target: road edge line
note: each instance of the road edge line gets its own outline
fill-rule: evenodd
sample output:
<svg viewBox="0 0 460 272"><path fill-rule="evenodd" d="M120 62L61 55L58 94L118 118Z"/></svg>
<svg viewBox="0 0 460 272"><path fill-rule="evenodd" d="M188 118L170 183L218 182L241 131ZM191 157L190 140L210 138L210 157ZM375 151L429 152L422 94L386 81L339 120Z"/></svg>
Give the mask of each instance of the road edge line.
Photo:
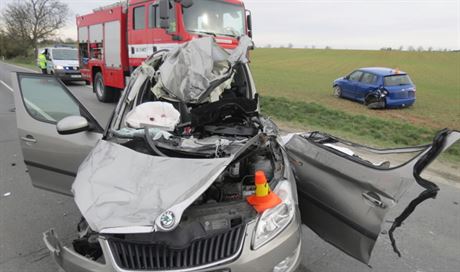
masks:
<svg viewBox="0 0 460 272"><path fill-rule="evenodd" d="M0 84L1 82L7 89L13 93L14 93L14 91L12 87L11 87L2 80L0 80Z"/></svg>

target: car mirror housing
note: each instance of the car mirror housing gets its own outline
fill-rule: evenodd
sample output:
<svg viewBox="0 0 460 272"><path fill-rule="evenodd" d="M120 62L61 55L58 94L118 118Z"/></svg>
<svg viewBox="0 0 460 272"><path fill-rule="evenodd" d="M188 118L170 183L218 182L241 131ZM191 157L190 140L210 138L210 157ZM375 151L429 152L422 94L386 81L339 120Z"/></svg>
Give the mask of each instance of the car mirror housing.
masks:
<svg viewBox="0 0 460 272"><path fill-rule="evenodd" d="M159 2L159 6L160 12L159 10L160 16L160 27L163 29L168 29L169 25L169 0L162 0Z"/></svg>
<svg viewBox="0 0 460 272"><path fill-rule="evenodd" d="M180 1L180 2L183 8L190 8L194 4L193 0L184 0Z"/></svg>
<svg viewBox="0 0 460 272"><path fill-rule="evenodd" d="M88 121L84 117L80 116L68 116L59 121L56 126L58 134L65 135L73 134L89 130L90 128Z"/></svg>

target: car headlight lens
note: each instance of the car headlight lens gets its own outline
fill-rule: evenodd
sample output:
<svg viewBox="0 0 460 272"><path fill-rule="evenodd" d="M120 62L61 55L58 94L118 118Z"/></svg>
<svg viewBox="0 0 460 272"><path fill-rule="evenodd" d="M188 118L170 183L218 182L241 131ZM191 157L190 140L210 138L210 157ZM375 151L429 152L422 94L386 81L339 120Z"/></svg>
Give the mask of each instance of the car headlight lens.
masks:
<svg viewBox="0 0 460 272"><path fill-rule="evenodd" d="M282 202L274 208L268 209L262 213L257 223L253 239L252 247L255 249L259 248L263 245L271 240L287 227L293 218L295 213L295 204L291 184L288 180L283 180L278 183L277 187L273 190L280 198Z"/></svg>
<svg viewBox="0 0 460 272"><path fill-rule="evenodd" d="M64 68L63 66L59 65L55 65L54 68L60 70Z"/></svg>

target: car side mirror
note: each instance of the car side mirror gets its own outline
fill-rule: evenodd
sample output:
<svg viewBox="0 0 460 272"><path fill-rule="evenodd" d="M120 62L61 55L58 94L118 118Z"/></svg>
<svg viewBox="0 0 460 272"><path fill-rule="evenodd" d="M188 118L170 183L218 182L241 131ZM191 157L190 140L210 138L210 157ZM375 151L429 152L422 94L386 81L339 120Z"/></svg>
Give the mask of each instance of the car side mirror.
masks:
<svg viewBox="0 0 460 272"><path fill-rule="evenodd" d="M160 18L160 27L163 29L168 29L169 27L169 0L160 0L159 5L160 12L159 10Z"/></svg>
<svg viewBox="0 0 460 272"><path fill-rule="evenodd" d="M344 77L345 80L349 80L350 78L350 76L348 75Z"/></svg>
<svg viewBox="0 0 460 272"><path fill-rule="evenodd" d="M247 33L250 38L252 38L253 34L252 36L252 15L250 11L248 10L246 10L247 16L246 21L247 19L247 32L249 33Z"/></svg>
<svg viewBox="0 0 460 272"><path fill-rule="evenodd" d="M84 117L80 116L68 116L59 121L56 126L58 134L65 135L73 134L89 130L90 126L88 122Z"/></svg>
<svg viewBox="0 0 460 272"><path fill-rule="evenodd" d="M194 4L193 0L184 0L180 1L180 2L183 8L189 8Z"/></svg>

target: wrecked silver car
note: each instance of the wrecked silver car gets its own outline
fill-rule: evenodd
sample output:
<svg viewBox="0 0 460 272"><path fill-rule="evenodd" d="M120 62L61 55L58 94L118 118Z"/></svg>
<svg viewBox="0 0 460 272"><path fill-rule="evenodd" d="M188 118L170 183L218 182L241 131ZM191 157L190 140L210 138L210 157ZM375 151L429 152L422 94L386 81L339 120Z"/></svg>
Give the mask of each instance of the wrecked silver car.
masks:
<svg viewBox="0 0 460 272"><path fill-rule="evenodd" d="M368 263L385 215L396 203L411 184L416 182L427 189L395 220L390 235L421 201L435 196L438 190L436 185L420 177L421 171L443 151L460 138L460 132L444 130L437 134L432 145L386 150L379 150L351 143L320 132L291 134L281 137L275 124L259 112L258 96L246 57L252 42L246 37L241 37L239 47L229 54L208 38L194 40L171 51L158 51L134 72L106 128L102 127L60 81L51 76L23 73L14 74L15 99L18 130L25 161L34 186L73 196L82 215L77 234L71 245L63 245L53 230L44 233L44 241L59 266L67 271L294 271L300 262L301 238L301 223L305 224L323 238L359 261ZM404 161L394 159L401 155L406 156Z"/></svg>

